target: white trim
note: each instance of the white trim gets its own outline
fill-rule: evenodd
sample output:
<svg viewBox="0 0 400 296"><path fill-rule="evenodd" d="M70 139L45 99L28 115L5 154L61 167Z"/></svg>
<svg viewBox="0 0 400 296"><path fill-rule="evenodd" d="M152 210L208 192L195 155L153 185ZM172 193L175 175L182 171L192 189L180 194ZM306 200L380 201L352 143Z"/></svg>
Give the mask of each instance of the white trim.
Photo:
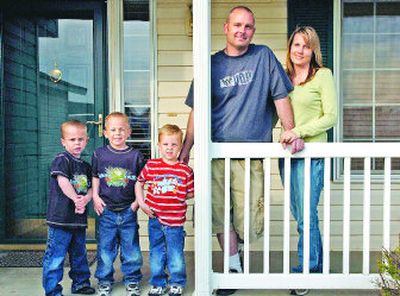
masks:
<svg viewBox="0 0 400 296"><path fill-rule="evenodd" d="M151 133L151 157L154 158L156 157L158 128L158 82L157 84L158 70L157 66L158 64L158 58L157 49L158 51L157 42L157 14L156 5L157 1L149 1L150 5L149 9L150 17L150 50L151 54L150 65L150 82L151 90L150 88L151 118L151 126L152 124Z"/></svg>
<svg viewBox="0 0 400 296"><path fill-rule="evenodd" d="M343 95L341 85L341 33L341 0L335 0L333 3L333 70L337 96L338 96L338 121L335 128L333 130L333 138L335 142L342 142L343 126L343 114L341 106L343 106ZM333 165L333 180L338 180L340 177L342 169L342 165L338 160L334 160Z"/></svg>
<svg viewBox="0 0 400 296"><path fill-rule="evenodd" d="M208 296L212 294L211 275L212 266L210 249L212 251L211 234L211 171L209 151L210 143L210 87L210 63L211 35L211 8L210 1L204 0L193 1L193 38L194 90L194 127L202 127L195 130L194 137L194 170L197 174L195 180L196 195L195 212L195 224L199 227L195 227L195 288L194 295L201 295Z"/></svg>
<svg viewBox="0 0 400 296"><path fill-rule="evenodd" d="M115 111L123 111L122 103L124 98L123 93L123 45L124 47L123 38L123 1L117 0L107 0L107 25L108 47L108 87L109 109L110 112Z"/></svg>

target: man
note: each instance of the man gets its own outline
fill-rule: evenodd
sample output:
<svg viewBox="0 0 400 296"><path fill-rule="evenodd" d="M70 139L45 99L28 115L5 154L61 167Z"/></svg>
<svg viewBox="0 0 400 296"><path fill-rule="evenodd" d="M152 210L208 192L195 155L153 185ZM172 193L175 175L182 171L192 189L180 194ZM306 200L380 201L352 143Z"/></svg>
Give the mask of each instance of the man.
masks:
<svg viewBox="0 0 400 296"><path fill-rule="evenodd" d="M289 130L294 127L293 114L288 95L292 88L291 83L272 51L266 46L250 44L256 29L254 15L250 9L244 6L237 6L230 11L224 26L224 32L226 36L226 47L212 56L211 63L211 91L212 101L211 124L212 142L272 142L273 117L275 108L284 129ZM230 258L229 262L231 272L242 272L238 249L238 238L243 239L243 208L244 190L243 186L244 166L244 160L231 160L231 203L232 207L230 239ZM213 230L217 235L218 240L222 249L224 244L224 160L213 160L212 167L212 176ZM258 200L263 199L263 168L260 160L251 160L251 226L256 236L262 233L262 211L257 211ZM192 108L189 116L185 141L180 156L181 161L188 162L190 151L194 141L193 120L193 84L192 84L185 103ZM219 289L216 295L229 295L235 293L234 289Z"/></svg>

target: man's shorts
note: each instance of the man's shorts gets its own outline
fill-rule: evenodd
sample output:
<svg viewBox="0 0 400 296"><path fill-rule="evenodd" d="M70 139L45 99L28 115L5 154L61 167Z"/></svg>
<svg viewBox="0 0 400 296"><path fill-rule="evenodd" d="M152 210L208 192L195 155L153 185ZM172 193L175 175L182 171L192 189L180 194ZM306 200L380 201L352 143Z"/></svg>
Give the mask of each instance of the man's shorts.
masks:
<svg viewBox="0 0 400 296"><path fill-rule="evenodd" d="M264 208L263 204L264 186L264 177L262 160L251 160L250 177L250 238L257 238L261 236L263 232L263 214ZM244 187L245 165L245 160L231 159L231 174L230 178L231 183L230 220L231 222L230 229L236 231L242 240L244 237ZM224 233L224 209L225 159L214 159L212 162L212 211L213 233Z"/></svg>

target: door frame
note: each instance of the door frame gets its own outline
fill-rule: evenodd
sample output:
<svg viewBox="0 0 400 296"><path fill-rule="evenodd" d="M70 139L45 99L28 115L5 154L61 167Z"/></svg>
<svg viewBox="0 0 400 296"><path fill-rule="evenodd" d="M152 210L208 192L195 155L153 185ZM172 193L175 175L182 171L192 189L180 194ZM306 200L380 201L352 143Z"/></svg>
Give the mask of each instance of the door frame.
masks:
<svg viewBox="0 0 400 296"><path fill-rule="evenodd" d="M3 25L5 15L15 10L20 14L26 12L31 15L37 11L39 14L50 15L56 17L64 17L80 15L87 15L93 18L93 53L94 75L94 96L95 100L94 111L95 121L99 113L105 114L108 110L107 89L107 53L106 46L107 42L106 27L106 5L105 1L101 0L84 1L84 0L63 1L59 0L34 1L28 0L3 0L1 4L0 15L0 114L1 118L0 123L0 221L0 244L31 243L43 243L45 239L5 239L6 229L6 218L5 173L6 169L4 163L5 151L4 147L5 143L4 88L4 58ZM95 146L101 146L104 144L104 138L96 138Z"/></svg>

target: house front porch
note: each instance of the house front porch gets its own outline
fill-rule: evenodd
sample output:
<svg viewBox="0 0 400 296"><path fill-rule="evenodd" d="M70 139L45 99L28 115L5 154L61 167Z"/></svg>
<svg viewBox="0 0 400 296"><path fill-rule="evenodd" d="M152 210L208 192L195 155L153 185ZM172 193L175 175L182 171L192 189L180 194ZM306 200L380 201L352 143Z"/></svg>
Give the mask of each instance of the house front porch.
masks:
<svg viewBox="0 0 400 296"><path fill-rule="evenodd" d="M41 268L0 268L0 277L1 295L19 296L26 295L43 295L43 290L41 286ZM193 295L194 289L194 252L186 252L188 280L188 285L185 291L184 295ZM288 290L239 290L233 295L242 296L252 296L263 295L278 296L289 295ZM377 295L377 290L340 290L340 296L368 296ZM150 287L147 283L149 277L148 261L148 252L144 252L144 265L143 270L144 277L142 285L142 295L146 295ZM282 252L274 252L271 255L271 272L280 264L282 258ZM339 272L341 259L339 253L332 253L331 257L332 261L332 272ZM338 295L338 290L312 290L309 295L331 296ZM62 284L64 288L64 296L74 295L69 291L70 281L67 275L68 269L66 267ZM217 258L222 258L221 252L213 252L213 264L215 269L221 268L223 262ZM355 260L351 268L357 270L359 267L357 263L362 261L362 254L359 252L355 252L350 255ZM119 282L114 285L113 295L125 295L123 284ZM255 253L252 257L254 261L253 268L262 268L256 263L263 261L258 259L259 254ZM116 264L116 281L120 281L122 277L119 268L119 261ZM95 283L94 275L96 264L91 265L92 279L92 283Z"/></svg>

